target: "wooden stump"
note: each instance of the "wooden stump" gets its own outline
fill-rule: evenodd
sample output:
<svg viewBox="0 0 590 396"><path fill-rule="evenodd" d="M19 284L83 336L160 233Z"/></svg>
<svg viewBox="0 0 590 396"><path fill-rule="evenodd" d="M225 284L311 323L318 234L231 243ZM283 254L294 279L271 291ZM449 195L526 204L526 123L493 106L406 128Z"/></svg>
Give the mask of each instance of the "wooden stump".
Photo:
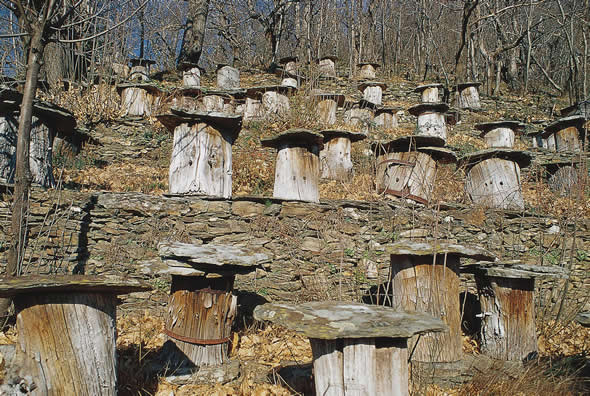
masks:
<svg viewBox="0 0 590 396"><path fill-rule="evenodd" d="M183 71L183 86L188 87L194 88L198 88L200 87L200 83L201 73L199 68L197 67L193 67Z"/></svg>
<svg viewBox="0 0 590 396"><path fill-rule="evenodd" d="M296 331L309 337L312 349L315 387L316 395L340 396L373 395L408 395L408 359L407 338L430 331L440 331L444 329L442 322L422 313L395 312L392 308L344 302L315 302L298 305L282 304L267 304L257 307L254 312L255 319L269 321Z"/></svg>
<svg viewBox="0 0 590 396"><path fill-rule="evenodd" d="M459 300L459 257L454 255L448 255L445 262L444 255L438 255L434 265L432 255L419 256L415 255L391 255L392 273L391 281L392 293L392 307L398 310L425 312L441 319L449 328L449 332L424 335L420 339L414 338L409 343L410 351L416 346L411 360L423 362L452 362L460 360L462 356L462 347L461 324Z"/></svg>
<svg viewBox="0 0 590 396"><path fill-rule="evenodd" d="M361 79L372 79L376 78L376 70L380 65L376 63L361 63L356 66L359 68L358 77Z"/></svg>
<svg viewBox="0 0 590 396"><path fill-rule="evenodd" d="M101 283L104 277L72 276L38 276L2 280L1 293L2 297L13 296L17 318L16 324L18 335L16 350L12 365L17 369L20 376L31 376L36 387L32 394L37 395L116 395L117 374L116 343L116 313L117 295L135 291L150 290L145 284L135 281L129 283L119 276L113 284Z"/></svg>
<svg viewBox="0 0 590 396"><path fill-rule="evenodd" d="M397 116L394 109L388 108L382 108L377 110L375 114L374 121L375 125L382 128L386 130L397 128L399 127Z"/></svg>
<svg viewBox="0 0 590 396"><path fill-rule="evenodd" d="M169 175L169 191L173 194L184 194L189 193L202 194L227 198L231 197L232 191L232 152L231 147L235 139L235 134L215 127L204 122L198 122L192 125L182 124L174 129L174 138Z"/></svg>
<svg viewBox="0 0 590 396"><path fill-rule="evenodd" d="M321 178L342 181L349 181L353 175L353 164L351 158L351 148L352 142L361 140L367 137L363 134L337 130L327 130L321 132L324 137L324 148L320 151L321 173Z"/></svg>
<svg viewBox="0 0 590 396"><path fill-rule="evenodd" d="M480 299L482 316L481 339L481 351L492 358L503 360L515 360L520 361L538 350L535 323L533 294L534 290L534 279L514 279L484 276L476 276L476 283Z"/></svg>
<svg viewBox="0 0 590 396"><path fill-rule="evenodd" d="M436 103L440 102L440 90L443 89L443 84L430 84L418 86L414 91L421 94L421 102L426 103Z"/></svg>
<svg viewBox="0 0 590 396"><path fill-rule="evenodd" d="M203 110L209 112L224 112L224 98L219 95L205 95L202 99L203 106Z"/></svg>
<svg viewBox="0 0 590 396"><path fill-rule="evenodd" d="M124 86L121 91L122 111L127 116L148 117L155 113L155 109L159 106L160 100L160 96L156 91L148 90L146 86Z"/></svg>
<svg viewBox="0 0 590 396"><path fill-rule="evenodd" d="M205 277L185 276L174 275L172 279L171 293L168 304L168 314L166 322L166 333L175 347L169 347L166 358L173 367L186 363L187 359L196 366L211 365L219 365L228 361L228 347L230 340L232 324L236 314L237 298L233 293L234 276L230 276L210 279Z"/></svg>
<svg viewBox="0 0 590 396"><path fill-rule="evenodd" d="M288 114L290 110L290 103L288 98L286 95L276 91L265 92L262 96L262 105L265 110L267 114L274 114L284 116Z"/></svg>
<svg viewBox="0 0 590 396"><path fill-rule="evenodd" d="M296 200L314 202L319 202L319 187L320 167L319 152L322 147L322 135L308 130L291 129L271 139L262 140L263 146L274 147L278 150L275 169L275 176L273 197L288 200Z"/></svg>
<svg viewBox="0 0 590 396"><path fill-rule="evenodd" d="M377 158L377 165L376 180L378 191L404 198L408 198L426 205L429 201L434 187L436 166L436 162L427 154L421 152L412 151L408 152L401 152L385 153Z"/></svg>
<svg viewBox="0 0 590 396"><path fill-rule="evenodd" d="M517 163L506 159L498 158L490 158L478 163L468 170L465 185L465 190L475 204L493 208L503 209L524 210L524 202L522 194L520 175L520 168Z"/></svg>
<svg viewBox="0 0 590 396"><path fill-rule="evenodd" d="M346 125L350 127L360 129L364 133L368 133L370 130L374 122L374 113L373 108L366 106L362 106L359 104L354 104L353 106L345 111L343 116L343 120Z"/></svg>
<svg viewBox="0 0 590 396"><path fill-rule="evenodd" d="M571 126L558 131L554 134L555 140L555 144L557 152L569 151L578 152L582 150L582 143L579 138L580 132L576 126Z"/></svg>
<svg viewBox="0 0 590 396"><path fill-rule="evenodd" d="M514 146L515 136L515 132L524 128L525 125L517 121L510 121L500 121L476 124L475 128L482 131L480 135L485 141L487 146L491 148L499 147L500 148L511 148Z"/></svg>
<svg viewBox="0 0 590 396"><path fill-rule="evenodd" d="M374 106L380 106L382 103L382 93L387 87L386 83L370 81L366 81L359 84L358 89L363 93L363 97L364 101L368 102Z"/></svg>
<svg viewBox="0 0 590 396"><path fill-rule="evenodd" d="M480 301L482 321L480 339L482 352L495 359L518 361L530 357L537 352L537 341L535 324L534 301L534 278L541 277L568 278L570 272L564 268L555 266L542 266L525 264L518 261L503 261L490 262L482 261L461 266L462 271L475 274L475 279Z"/></svg>
<svg viewBox="0 0 590 396"><path fill-rule="evenodd" d="M333 125L336 123L337 101L330 99L325 99L318 102L316 106L317 110L317 114L320 122L325 125Z"/></svg>
<svg viewBox="0 0 590 396"><path fill-rule="evenodd" d="M320 59L318 64L319 66L319 73L321 76L328 77L336 77L336 72L335 63L336 57L325 57Z"/></svg>
<svg viewBox="0 0 590 396"><path fill-rule="evenodd" d="M240 87L240 73L238 69L231 67L227 65L221 65L217 70L217 86L222 89L232 89Z"/></svg>
<svg viewBox="0 0 590 396"><path fill-rule="evenodd" d="M556 151L556 146L555 135L551 135L544 139L543 146L545 148L551 151Z"/></svg>
<svg viewBox="0 0 590 396"><path fill-rule="evenodd" d="M444 112L448 111L448 105L441 103L422 103L408 109L409 113L417 117L417 126L416 135L425 136L430 136L439 137L446 140L447 136L447 130Z"/></svg>
<svg viewBox="0 0 590 396"><path fill-rule="evenodd" d="M477 110L481 109L480 99L477 87L482 84L479 83L471 83L457 84L457 91L458 94L457 99L457 106L461 109L466 109Z"/></svg>
<svg viewBox="0 0 590 396"><path fill-rule="evenodd" d="M254 120L263 118L264 114L264 108L261 100L259 99L247 97L245 102L244 111L244 120Z"/></svg>

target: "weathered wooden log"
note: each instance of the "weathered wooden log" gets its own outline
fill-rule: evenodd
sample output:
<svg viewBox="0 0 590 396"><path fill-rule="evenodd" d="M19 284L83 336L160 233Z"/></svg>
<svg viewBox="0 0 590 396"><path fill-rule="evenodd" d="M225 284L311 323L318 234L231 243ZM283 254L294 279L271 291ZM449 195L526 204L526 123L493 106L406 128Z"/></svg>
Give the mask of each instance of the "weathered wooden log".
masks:
<svg viewBox="0 0 590 396"><path fill-rule="evenodd" d="M361 79L372 79L376 78L376 70L380 67L380 63L370 62L362 62L358 64L357 63L358 73L358 78Z"/></svg>
<svg viewBox="0 0 590 396"><path fill-rule="evenodd" d="M291 74L297 74L298 70L297 69L297 65L298 57L296 56L290 56L279 59L279 64L283 66L283 69L286 73Z"/></svg>
<svg viewBox="0 0 590 396"><path fill-rule="evenodd" d="M163 263L160 267L144 266L144 272L151 274L172 274L172 281L165 332L169 339L165 348L165 359L173 368L184 365L195 366L207 366L224 364L228 359L228 346L230 341L232 324L237 311L237 298L233 291L235 274L244 274L253 271L262 264L270 261L267 255L243 248L213 244L197 245L176 242L160 243L159 250Z"/></svg>
<svg viewBox="0 0 590 396"><path fill-rule="evenodd" d="M360 129L364 133L369 133L375 125L374 118L377 107L376 105L363 99L356 103L347 102L345 105L345 109L343 117L343 120L346 125L352 128Z"/></svg>
<svg viewBox="0 0 590 396"><path fill-rule="evenodd" d="M478 87L482 84L478 82L465 82L456 86L457 92L457 107L461 109L479 110L481 109L480 96L479 98Z"/></svg>
<svg viewBox="0 0 590 396"><path fill-rule="evenodd" d="M18 336L15 354L12 364L20 377L31 376L36 387L31 395L117 395L116 316L117 295L138 291L150 290L149 285L139 281L111 275L105 276L92 276L72 275L68 276L35 276L4 279L0 281L0 297L13 297L17 317L16 324Z"/></svg>
<svg viewBox="0 0 590 396"><path fill-rule="evenodd" d="M554 138L554 150L561 152L566 151L579 152L584 148L586 135L583 127L585 122L584 116L578 115L563 118L558 120L547 126L541 135L544 139Z"/></svg>
<svg viewBox="0 0 590 396"><path fill-rule="evenodd" d="M275 176L273 197L288 200L296 200L314 202L319 202L319 187L320 167L319 152L323 147L321 134L303 129L291 129L272 138L261 140L262 145L266 147L272 147L278 150L275 169Z"/></svg>
<svg viewBox="0 0 590 396"><path fill-rule="evenodd" d="M189 112L176 109L172 109L172 113L158 116L158 120L174 133L174 139L169 176L169 191L173 194L202 194L230 198L232 193L232 146L241 129L242 116L222 113Z"/></svg>
<svg viewBox="0 0 590 396"><path fill-rule="evenodd" d="M155 61L147 59L139 58L129 60L131 67L129 77L130 81L149 81L149 72L150 66L156 63Z"/></svg>
<svg viewBox="0 0 590 396"><path fill-rule="evenodd" d="M319 70L319 74L324 77L332 78L337 76L336 71L335 62L339 59L335 56L325 56L320 58L318 62Z"/></svg>
<svg viewBox="0 0 590 396"><path fill-rule="evenodd" d="M256 307L253 314L256 320L269 321L295 331L309 337L312 349L315 387L316 395L337 396L370 395L389 395L402 396L409 395L408 384L408 359L407 339L413 335L447 330L442 322L426 314L414 312L410 313L397 312L387 307L341 302L314 302L297 305L285 304L266 304Z"/></svg>
<svg viewBox="0 0 590 396"><path fill-rule="evenodd" d="M423 103L407 109L409 113L417 117L417 126L416 135L439 137L446 140L447 136L447 128L444 114L448 111L449 107L444 103Z"/></svg>
<svg viewBox="0 0 590 396"><path fill-rule="evenodd" d="M481 349L483 353L495 359L511 361L520 361L528 357L534 356L538 350L535 321L534 298L534 280L538 277L550 277L567 278L569 273L563 268L553 266L549 267L523 264L519 262L482 262L463 266L461 271L474 273L481 306L482 325L480 335Z"/></svg>
<svg viewBox="0 0 590 396"><path fill-rule="evenodd" d="M467 168L467 174L465 184L465 190L474 203L486 207L502 209L523 210L524 206L520 174L520 169L529 165L531 161L530 153L508 149L489 149L465 155L461 160Z"/></svg>
<svg viewBox="0 0 590 396"><path fill-rule="evenodd" d="M338 107L340 107L344 104L345 96L341 94L327 93L315 93L311 95L311 101L315 104L319 122L327 126L332 125L336 123L336 114Z"/></svg>
<svg viewBox="0 0 590 396"><path fill-rule="evenodd" d="M439 103L441 98L441 90L445 87L439 83L432 83L434 84L429 84L418 86L413 91L421 94L421 103Z"/></svg>
<svg viewBox="0 0 590 396"><path fill-rule="evenodd" d="M388 107L379 107L375 112L374 121L375 125L382 128L386 130L397 128L399 127L396 111L394 108Z"/></svg>
<svg viewBox="0 0 590 396"><path fill-rule="evenodd" d="M290 87L296 89L299 87L296 79L291 77L286 77L282 79L281 84L283 86Z"/></svg>
<svg viewBox="0 0 590 396"><path fill-rule="evenodd" d="M240 87L240 74L239 70L228 65L224 64L219 64L217 68L217 87L221 89L234 89Z"/></svg>
<svg viewBox="0 0 590 396"><path fill-rule="evenodd" d="M127 65L121 63L113 62L110 66L112 72L114 76L118 77L119 80L124 80L129 78L130 71L130 67Z"/></svg>
<svg viewBox="0 0 590 396"><path fill-rule="evenodd" d="M320 132L323 135L324 147L320 152L321 172L321 178L342 181L349 181L353 175L353 165L351 157L351 147L352 143L366 138L366 134L352 132L343 130L325 130Z"/></svg>
<svg viewBox="0 0 590 396"><path fill-rule="evenodd" d="M186 64L179 65L179 68L182 72L183 78L183 86L189 88L200 88L201 84L200 85L201 79L202 69L194 64L190 64L184 63Z"/></svg>
<svg viewBox="0 0 590 396"><path fill-rule="evenodd" d="M389 194L408 199L424 204L428 204L434 187L436 172L436 159L445 160L456 158L450 150L434 150L433 146L443 146L445 141L437 137L419 136L403 136L388 142L375 142L371 145L377 159L376 181L378 192ZM420 151L424 147L428 147L431 150Z"/></svg>
<svg viewBox="0 0 590 396"><path fill-rule="evenodd" d="M444 243L435 244L428 242L400 241L386 247L386 252L391 255L391 273L392 307L397 310L415 311L428 313L441 320L449 327L449 332L424 335L419 339L414 338L410 342L410 349L415 348L411 359L420 362L455 362L462 358L461 318L459 300L459 272L460 258L465 257L489 260L495 258L492 254L480 248Z"/></svg>
<svg viewBox="0 0 590 396"><path fill-rule="evenodd" d="M287 115L290 110L289 96L297 90L291 87L282 85L278 85L276 86L265 86L246 88L246 96L251 99L250 106L247 106L246 113L247 111L246 119L250 119L271 114L283 116ZM252 103L260 102L262 109L257 105L252 107Z"/></svg>
<svg viewBox="0 0 590 396"><path fill-rule="evenodd" d="M126 83L117 85L117 89L121 97L121 106L123 114L126 116L149 117L157 112L163 92L156 85L148 83Z"/></svg>
<svg viewBox="0 0 590 396"><path fill-rule="evenodd" d="M551 190L562 195L567 195L571 192L572 188L580 183L578 172L576 168L577 164L573 158L569 160L560 160L542 163L541 165L545 168L547 175L548 183Z"/></svg>
<svg viewBox="0 0 590 396"><path fill-rule="evenodd" d="M493 122L476 124L475 128L481 131L480 137L482 137L485 141L488 148L512 148L514 145L516 132L523 129L525 125L518 121L499 121Z"/></svg>
<svg viewBox="0 0 590 396"><path fill-rule="evenodd" d="M16 155L16 147L18 127L18 120L15 115L6 114L0 118L0 177L7 182L12 182L15 173Z"/></svg>
<svg viewBox="0 0 590 396"><path fill-rule="evenodd" d="M372 104L376 106L382 106L382 96L383 92L387 87L386 83L371 81L364 81L359 84L358 88L363 94L363 99Z"/></svg>

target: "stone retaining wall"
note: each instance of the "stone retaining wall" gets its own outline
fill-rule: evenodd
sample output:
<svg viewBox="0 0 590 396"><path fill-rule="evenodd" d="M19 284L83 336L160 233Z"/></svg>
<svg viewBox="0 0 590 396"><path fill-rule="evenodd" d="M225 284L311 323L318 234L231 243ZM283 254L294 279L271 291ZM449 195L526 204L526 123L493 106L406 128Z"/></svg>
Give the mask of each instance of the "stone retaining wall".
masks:
<svg viewBox="0 0 590 396"><path fill-rule="evenodd" d="M574 270L568 288L570 298L579 305L585 304L590 282L590 220L574 219L562 224L553 219L528 213L513 213L458 206L448 207L436 211L398 202L325 201L319 204L288 202L262 198L237 198L231 201L199 197L165 197L134 193L86 193L33 190L30 223L31 233L29 253L25 267L26 272L43 272L54 270L63 272L98 273L121 272L148 278L141 270L141 262L158 259L157 242L167 239L198 243L214 242L253 247L270 255L273 259L271 264L252 275L239 277L237 288L254 292L274 300L337 299L359 298L369 288L387 279L389 259L383 252L383 245L401 238L426 237L477 245L487 248L505 259L520 258L536 264L572 266ZM9 224L9 192L5 186L3 200L0 206L0 237L2 261L5 262ZM542 295L555 301L562 284L553 290L554 296ZM165 285L162 280L152 279L155 285ZM375 272L378 268L378 279L369 279Z"/></svg>

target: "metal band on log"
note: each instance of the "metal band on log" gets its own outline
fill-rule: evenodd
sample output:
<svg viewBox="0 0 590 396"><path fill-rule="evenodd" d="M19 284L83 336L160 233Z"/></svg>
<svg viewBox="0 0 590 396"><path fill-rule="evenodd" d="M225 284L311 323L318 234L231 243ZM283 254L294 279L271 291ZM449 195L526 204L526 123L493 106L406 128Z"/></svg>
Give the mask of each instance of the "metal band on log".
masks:
<svg viewBox="0 0 590 396"><path fill-rule="evenodd" d="M319 202L319 188L320 166L319 152L323 147L321 134L303 129L291 129L272 138L261 140L262 146L275 148L278 150L275 169L275 176L273 197L288 200L296 200L312 202Z"/></svg>
<svg viewBox="0 0 590 396"><path fill-rule="evenodd" d="M143 272L149 274L172 274L172 283L168 306L165 332L169 338L165 346L164 359L174 367L185 365L195 366L224 364L228 359L228 347L231 336L231 329L237 308L237 298L232 290L236 274L243 274L253 271L262 264L270 261L267 255L243 248L215 244L197 245L175 242L166 242L159 245L159 251L163 264L146 263L143 267Z"/></svg>
<svg viewBox="0 0 590 396"><path fill-rule="evenodd" d="M409 395L408 384L408 357L407 338L428 332L438 332L446 330L443 323L427 314L396 312L392 308L344 302L314 302L297 305L287 304L266 304L256 307L254 314L256 320L269 321L295 331L309 337L312 349L314 377L316 394L329 396L364 395Z"/></svg>
<svg viewBox="0 0 590 396"><path fill-rule="evenodd" d="M420 339L414 338L409 342L410 349L415 351L410 359L421 362L453 362L462 359L462 347L461 324L459 300L459 289L460 285L459 274L460 257L467 257L485 259L490 259L494 256L483 249L443 243L435 244L428 242L400 241L386 247L386 252L391 255L391 279L392 307L397 310L424 312L442 320L449 327L449 332L424 335Z"/></svg>
<svg viewBox="0 0 590 396"><path fill-rule="evenodd" d="M73 275L69 276L36 276L2 279L0 283L0 297L13 297L17 317L16 322L18 336L15 356L11 365L17 369L20 377L31 376L36 387L33 394L44 395L60 395L73 394L87 396L117 394L116 323L117 295L150 289L149 285L139 281L117 276L92 276Z"/></svg>
<svg viewBox="0 0 590 396"><path fill-rule="evenodd" d="M480 335L481 349L483 353L495 359L510 361L520 361L537 353L538 349L536 332L534 298L534 280L538 277L552 277L567 278L567 271L560 267L555 267L528 265L517 262L483 262L463 266L461 271L474 273L480 301L482 322Z"/></svg>
<svg viewBox="0 0 590 396"><path fill-rule="evenodd" d="M158 118L169 130L174 131L174 139L169 172L169 191L173 194L202 194L227 198L232 196L232 146L241 130L241 116L222 113L187 112L172 108L172 113L158 116Z"/></svg>

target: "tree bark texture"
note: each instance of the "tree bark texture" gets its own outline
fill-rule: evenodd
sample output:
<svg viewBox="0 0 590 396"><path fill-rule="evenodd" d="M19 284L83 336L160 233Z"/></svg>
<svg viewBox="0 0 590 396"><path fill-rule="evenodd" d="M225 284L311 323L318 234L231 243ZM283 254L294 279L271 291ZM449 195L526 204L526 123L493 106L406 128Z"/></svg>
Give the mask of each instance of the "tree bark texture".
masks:
<svg viewBox="0 0 590 396"><path fill-rule="evenodd" d="M515 162L498 158L489 158L475 165L467 172L467 176L465 182L465 190L475 204L487 207L501 209L521 210L525 208L522 193L520 175L520 166Z"/></svg>
<svg viewBox="0 0 590 396"><path fill-rule="evenodd" d="M179 57L178 62L179 64L186 63L197 65L200 59L204 39L210 0L188 0L188 14Z"/></svg>
<svg viewBox="0 0 590 396"><path fill-rule="evenodd" d="M277 155L273 196L280 199L319 202L319 186L320 169L319 150L316 145L312 148L300 147L288 144L282 144L278 149Z"/></svg>
<svg viewBox="0 0 590 396"><path fill-rule="evenodd" d="M433 265L433 256L391 255L392 273L391 283L392 293L392 306L398 310L425 312L441 319L449 328L449 332L432 333L412 338L409 343L409 350L415 349L411 359L422 362L454 362L462 359L462 347L461 322L459 300L459 258L454 255L448 255L445 262L444 255L437 255L437 262Z"/></svg>
<svg viewBox="0 0 590 396"><path fill-rule="evenodd" d="M174 139L169 174L169 189L171 194L184 194L191 193L230 198L232 194L232 145L235 139L235 135L204 123L196 123L189 126L185 123L176 127L174 131Z"/></svg>
<svg viewBox="0 0 590 396"><path fill-rule="evenodd" d="M429 155L419 152L399 152L397 153L387 153L377 158L377 167L376 178L378 190L404 198L411 199L426 204L430 199L434 186L436 174L436 163Z"/></svg>
<svg viewBox="0 0 590 396"><path fill-rule="evenodd" d="M480 299L481 311L483 315L481 331L481 346L482 352L491 357L501 360L507 360L520 361L538 350L536 333L533 295L534 291L534 279L514 279L476 275L476 283Z"/></svg>
<svg viewBox="0 0 590 396"><path fill-rule="evenodd" d="M310 342L312 346L315 387L317 395L336 396L386 395L401 396L408 396L408 360L407 339L383 339L379 338L328 340L311 338Z"/></svg>
<svg viewBox="0 0 590 396"><path fill-rule="evenodd" d="M40 395L46 396L71 394L92 396L97 395L116 395L116 296L102 293L48 293L40 295L29 294L15 297L14 301L17 314L18 341L13 364L18 367L20 376L31 375L37 388L31 394L35 396Z"/></svg>
<svg viewBox="0 0 590 396"><path fill-rule="evenodd" d="M237 297L232 293L234 280L233 276L211 279L203 277L173 276L166 323L166 329L170 342L166 359L174 366L188 363L196 366L209 365L220 365L228 360L228 348L232 324L236 314L237 306Z"/></svg>
<svg viewBox="0 0 590 396"><path fill-rule="evenodd" d="M352 144L350 139L345 137L336 137L324 143L324 148L320 151L321 171L321 177L324 179L328 179L342 181L349 181L353 175L353 164L351 158L351 148Z"/></svg>

